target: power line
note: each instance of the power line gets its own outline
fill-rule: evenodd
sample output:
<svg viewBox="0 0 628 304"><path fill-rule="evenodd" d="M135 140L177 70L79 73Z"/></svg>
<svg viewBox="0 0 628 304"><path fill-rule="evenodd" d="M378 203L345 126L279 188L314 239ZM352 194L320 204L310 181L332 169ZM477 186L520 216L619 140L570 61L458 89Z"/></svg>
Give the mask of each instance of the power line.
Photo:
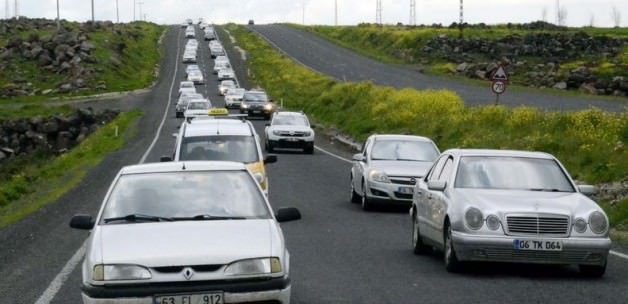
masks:
<svg viewBox="0 0 628 304"><path fill-rule="evenodd" d="M382 4L381 0L377 0L376 9L376 24L382 25Z"/></svg>
<svg viewBox="0 0 628 304"><path fill-rule="evenodd" d="M410 16L409 25L414 26L416 25L416 1L414 0L410 0Z"/></svg>

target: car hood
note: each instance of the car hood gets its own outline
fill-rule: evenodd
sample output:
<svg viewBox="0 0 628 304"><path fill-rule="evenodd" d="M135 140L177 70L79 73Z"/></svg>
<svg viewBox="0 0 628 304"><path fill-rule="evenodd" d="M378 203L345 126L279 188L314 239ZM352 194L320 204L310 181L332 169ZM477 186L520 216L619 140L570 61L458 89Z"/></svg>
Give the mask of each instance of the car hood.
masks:
<svg viewBox="0 0 628 304"><path fill-rule="evenodd" d="M272 234L271 220L227 220L225 221L192 221L149 223L109 225L102 225L95 236L100 241L103 263L108 264L135 264L150 267L185 265L227 264L239 260L256 257L267 257L272 255Z"/></svg>
<svg viewBox="0 0 628 304"><path fill-rule="evenodd" d="M379 171L383 171L386 175L391 176L421 177L425 176L425 175L431 166L433 162L406 161L392 161L376 160L372 160L370 164L370 169L374 169Z"/></svg>
<svg viewBox="0 0 628 304"><path fill-rule="evenodd" d="M601 210L597 204L585 196L579 193L526 191L522 190L497 190L475 189L456 189L454 191L456 196L455 200L463 202L461 205L468 206L475 206L486 212L495 212L502 216L507 213L548 213L568 215L573 217L578 215L583 216L595 210Z"/></svg>

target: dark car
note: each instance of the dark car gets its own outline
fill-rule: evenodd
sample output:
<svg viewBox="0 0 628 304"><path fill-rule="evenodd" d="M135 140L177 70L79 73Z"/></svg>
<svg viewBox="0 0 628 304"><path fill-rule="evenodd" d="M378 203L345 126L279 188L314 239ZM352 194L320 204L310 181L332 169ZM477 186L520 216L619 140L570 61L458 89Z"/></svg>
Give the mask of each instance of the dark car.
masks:
<svg viewBox="0 0 628 304"><path fill-rule="evenodd" d="M269 99L267 94L263 91L259 90L252 90L244 93L241 105L240 106L240 114L246 114L250 117L257 116L261 116L268 120L276 110L275 104Z"/></svg>

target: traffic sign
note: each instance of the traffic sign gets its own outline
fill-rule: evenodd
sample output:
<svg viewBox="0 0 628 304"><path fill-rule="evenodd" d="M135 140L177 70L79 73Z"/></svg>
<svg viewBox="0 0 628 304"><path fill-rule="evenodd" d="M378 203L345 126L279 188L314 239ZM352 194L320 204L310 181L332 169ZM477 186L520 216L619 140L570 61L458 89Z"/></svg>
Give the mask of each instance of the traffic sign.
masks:
<svg viewBox="0 0 628 304"><path fill-rule="evenodd" d="M493 73L492 78L493 81L501 81L506 82L508 81L508 77L503 66L501 65L499 65L496 71Z"/></svg>
<svg viewBox="0 0 628 304"><path fill-rule="evenodd" d="M492 86L491 87L492 91L496 94L501 94L505 92L506 88L506 83L503 81L497 80L492 82Z"/></svg>

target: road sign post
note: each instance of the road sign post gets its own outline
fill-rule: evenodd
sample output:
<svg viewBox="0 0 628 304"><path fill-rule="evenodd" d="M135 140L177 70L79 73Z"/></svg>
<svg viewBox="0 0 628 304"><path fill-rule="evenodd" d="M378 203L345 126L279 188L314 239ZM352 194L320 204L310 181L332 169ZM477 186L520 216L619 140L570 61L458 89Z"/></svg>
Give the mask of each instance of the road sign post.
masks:
<svg viewBox="0 0 628 304"><path fill-rule="evenodd" d="M503 93L505 92L507 83L508 81L508 77L503 66L500 65L497 69L493 74L491 78L492 80L491 89L492 91L496 96L495 106L499 104L499 96Z"/></svg>

